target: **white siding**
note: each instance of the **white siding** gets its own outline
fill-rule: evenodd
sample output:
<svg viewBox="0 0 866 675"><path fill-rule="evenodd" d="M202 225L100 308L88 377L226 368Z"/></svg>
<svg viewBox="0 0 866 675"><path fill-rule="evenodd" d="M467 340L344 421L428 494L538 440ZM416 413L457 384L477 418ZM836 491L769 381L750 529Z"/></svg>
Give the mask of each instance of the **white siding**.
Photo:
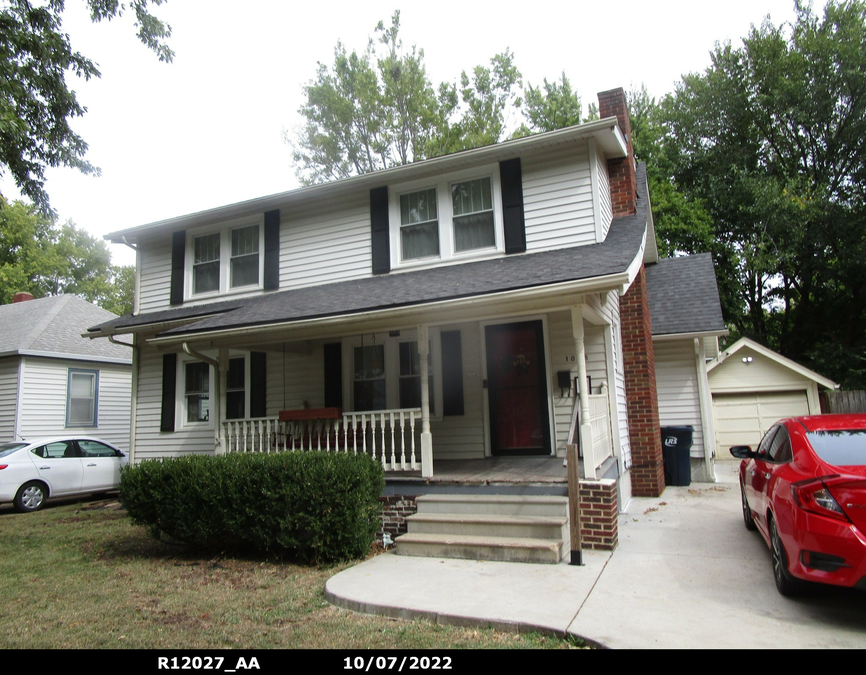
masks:
<svg viewBox="0 0 866 675"><path fill-rule="evenodd" d="M18 357L10 357L0 360L0 442L11 441L15 439L15 418L17 405L18 387Z"/></svg>
<svg viewBox="0 0 866 675"><path fill-rule="evenodd" d="M94 436L112 443L125 450L129 448L130 423L131 366L28 357L24 361L25 372L21 395L20 427L17 434L24 438L36 438L41 436L73 434ZM96 427L66 427L66 415L68 368L99 370L99 386L97 406L98 418Z"/></svg>
<svg viewBox="0 0 866 675"><path fill-rule="evenodd" d="M174 432L160 432L162 392L162 354L148 347L142 347L139 367L137 409L135 418L136 428L135 461L140 462L147 459L176 456L199 453L214 453L214 429L201 428L187 429ZM178 387L182 386L183 382L178 382Z"/></svg>
<svg viewBox="0 0 866 675"><path fill-rule="evenodd" d="M483 458L485 454L484 441L484 401L482 385L481 344L483 332L478 324L465 324L458 326L441 326L442 331L461 330L461 342L463 373L464 414L460 416L450 416L437 420L431 421L431 430L433 437L433 449L434 459L472 459ZM441 378L441 372L435 376Z"/></svg>
<svg viewBox="0 0 866 675"><path fill-rule="evenodd" d="M704 457L704 443L694 346L693 340L654 343L655 362L660 426L679 425L692 425L694 428L691 452L691 457Z"/></svg>
<svg viewBox="0 0 866 675"><path fill-rule="evenodd" d="M608 232L612 221L612 207L609 178L607 166L607 162L600 150L597 150L596 161L596 170L598 178L598 187L599 209L601 217L601 223L602 241L606 238Z"/></svg>
<svg viewBox="0 0 866 675"><path fill-rule="evenodd" d="M171 276L171 236L167 234L163 240L144 240L139 246L139 254L141 262L141 274L139 308L143 312L169 308Z"/></svg>
<svg viewBox="0 0 866 675"><path fill-rule="evenodd" d="M551 152L543 156L527 158L522 164L522 171L527 247L528 252L595 243L596 236L589 157L585 145L580 152L559 150Z"/></svg>
<svg viewBox="0 0 866 675"><path fill-rule="evenodd" d="M362 195L349 202L342 200L328 209L303 212L286 210L282 212L280 264L280 289L288 289L372 276L372 270L369 196Z"/></svg>

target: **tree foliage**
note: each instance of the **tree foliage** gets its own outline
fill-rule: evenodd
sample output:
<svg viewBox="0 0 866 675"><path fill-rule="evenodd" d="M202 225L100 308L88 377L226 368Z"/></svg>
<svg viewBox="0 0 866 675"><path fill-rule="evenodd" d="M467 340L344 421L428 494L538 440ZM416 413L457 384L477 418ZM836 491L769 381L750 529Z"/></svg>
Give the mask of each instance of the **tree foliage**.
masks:
<svg viewBox="0 0 866 675"><path fill-rule="evenodd" d="M426 72L423 49L405 47L399 36L400 14L396 11L387 27L380 21L364 53L348 52L342 42L336 45L333 65L318 64L316 78L304 87L305 102L299 111L304 119L302 129L284 138L292 146L297 175L304 185L338 179L497 142L508 138L567 126L580 122L580 99L563 73L560 81L527 88L524 102L522 77L508 48L490 59L489 63L462 72L457 82L443 82L434 87ZM529 123L517 126L521 112Z"/></svg>
<svg viewBox="0 0 866 675"><path fill-rule="evenodd" d="M109 251L105 243L92 237L69 222L59 226L36 210L34 206L19 202L7 203L0 196L0 304L10 303L16 292L27 291L38 297L63 294L74 294L117 314L123 314L132 312L134 285L134 266L112 266Z"/></svg>
<svg viewBox="0 0 866 675"><path fill-rule="evenodd" d="M72 130L71 121L86 111L68 85L67 78L72 75L86 80L100 76L97 64L72 48L69 35L62 31L62 15L66 0L46 0L42 2L27 0L5 0L0 11L0 175L9 173L23 195L30 199L43 213L50 214L50 203L45 187L45 170L50 167L68 166L90 174L98 173L98 169L84 159L87 148L86 142ZM149 5L160 5L165 0L130 0L126 4L115 0L86 0L94 23L122 15L128 8L134 13L138 38L163 61L172 61L173 53L164 42L172 30L149 12Z"/></svg>
<svg viewBox="0 0 866 675"><path fill-rule="evenodd" d="M752 29L740 47L717 45L706 73L685 76L671 95L649 111L649 131L634 130L635 140L678 194L665 203L665 193L652 192L660 233L673 251L713 250L726 318L735 334L750 336L848 386L866 387L866 86L866 6L861 0L829 1L821 18L798 1L794 23L777 26L768 21ZM680 218L690 212L698 218L695 238L683 237ZM659 206L675 206L672 214L657 211Z"/></svg>

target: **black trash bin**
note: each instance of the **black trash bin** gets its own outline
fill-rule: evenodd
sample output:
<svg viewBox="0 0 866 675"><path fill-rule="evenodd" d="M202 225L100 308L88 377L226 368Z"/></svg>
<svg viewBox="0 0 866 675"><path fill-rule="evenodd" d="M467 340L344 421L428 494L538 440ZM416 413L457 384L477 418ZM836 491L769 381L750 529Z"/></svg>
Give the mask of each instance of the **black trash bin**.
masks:
<svg viewBox="0 0 866 675"><path fill-rule="evenodd" d="M661 435L663 451L665 480L665 484L669 486L689 486L691 477L690 462L690 449L692 445L693 431L693 425L685 426L667 426L661 428Z"/></svg>

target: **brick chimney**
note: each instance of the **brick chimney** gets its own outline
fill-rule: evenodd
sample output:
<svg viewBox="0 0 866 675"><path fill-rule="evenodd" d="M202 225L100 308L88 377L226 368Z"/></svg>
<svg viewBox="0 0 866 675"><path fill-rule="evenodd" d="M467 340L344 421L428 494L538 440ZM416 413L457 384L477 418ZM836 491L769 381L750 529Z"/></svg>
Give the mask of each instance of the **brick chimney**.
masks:
<svg viewBox="0 0 866 675"><path fill-rule="evenodd" d="M612 204L614 217L635 214L637 197L634 154L632 144L632 137L625 93L622 87L598 93L600 118L617 117L620 129L626 137L628 156L623 158L608 160L608 169Z"/></svg>
<svg viewBox="0 0 866 675"><path fill-rule="evenodd" d="M632 461L632 493L636 496L658 497L665 489L652 331L647 296L645 270L643 264L626 294L620 298L620 316L627 405L627 413ZM608 160L608 169L614 218L635 214L637 202L636 171L626 96L622 88L598 93L600 118L615 116L627 142L628 157Z"/></svg>
<svg viewBox="0 0 866 675"><path fill-rule="evenodd" d="M29 301L34 299L34 297L31 293L27 292L18 292L13 295L12 303L17 303L22 302Z"/></svg>

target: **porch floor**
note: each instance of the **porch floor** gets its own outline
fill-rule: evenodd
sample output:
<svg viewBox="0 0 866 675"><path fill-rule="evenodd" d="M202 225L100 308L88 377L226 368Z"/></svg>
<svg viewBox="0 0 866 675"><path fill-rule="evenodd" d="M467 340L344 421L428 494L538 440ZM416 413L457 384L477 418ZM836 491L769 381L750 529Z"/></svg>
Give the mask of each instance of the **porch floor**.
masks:
<svg viewBox="0 0 866 675"><path fill-rule="evenodd" d="M430 484L460 484L475 485L508 484L520 485L533 484L567 484L567 469L563 463L563 457L492 457L468 460L433 460L433 477L428 479L422 478L419 472L386 472L386 482L420 482Z"/></svg>

